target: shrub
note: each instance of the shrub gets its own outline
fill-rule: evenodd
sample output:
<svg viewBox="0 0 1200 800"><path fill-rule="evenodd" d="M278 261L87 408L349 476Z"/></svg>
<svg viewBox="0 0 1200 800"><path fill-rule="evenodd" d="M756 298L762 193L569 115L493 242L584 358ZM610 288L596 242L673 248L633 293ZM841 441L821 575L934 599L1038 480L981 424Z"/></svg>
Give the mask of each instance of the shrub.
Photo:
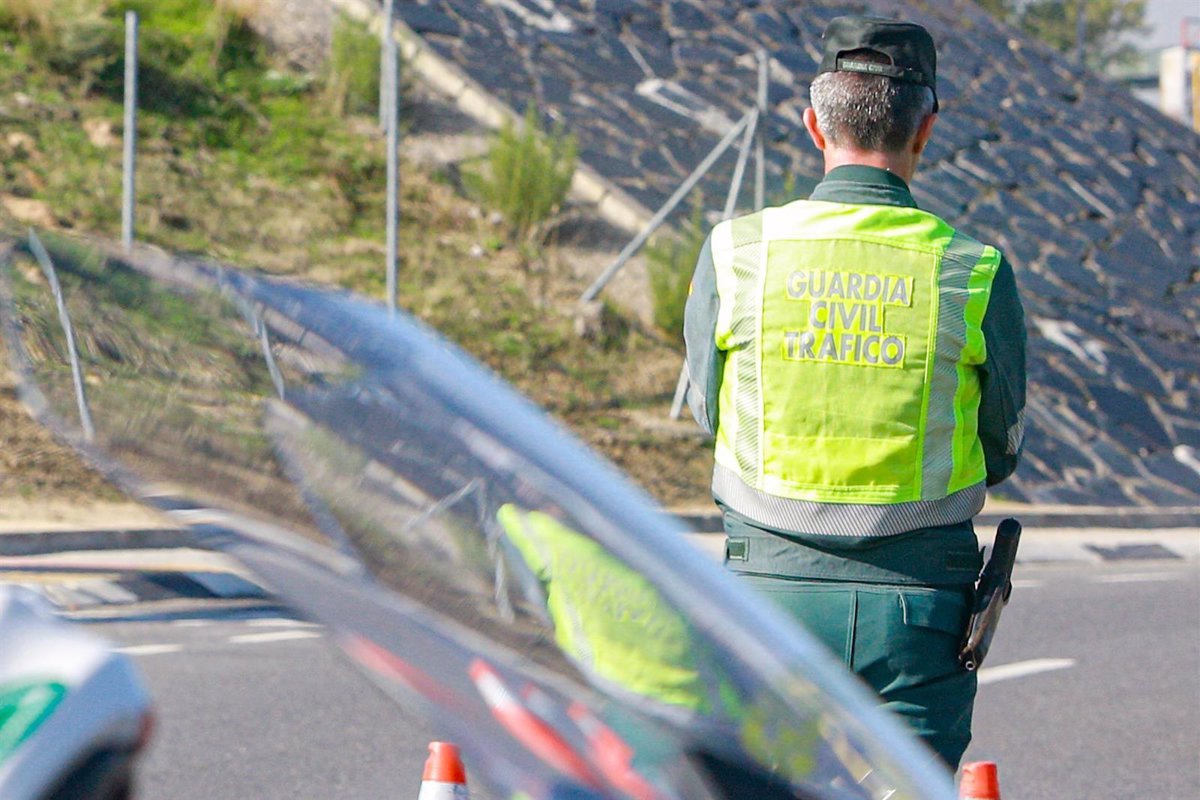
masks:
<svg viewBox="0 0 1200 800"><path fill-rule="evenodd" d="M784 175L782 183L779 188L768 193L765 203L767 207L779 206L787 204L801 198L796 195L799 189L797 177L794 171L788 170ZM812 185L806 185L803 196L807 197L811 191Z"/></svg>
<svg viewBox="0 0 1200 800"><path fill-rule="evenodd" d="M103 15L108 4L102 0L0 0L0 26L38 37L46 42L52 43L58 41L65 31L82 20L94 21Z"/></svg>
<svg viewBox="0 0 1200 800"><path fill-rule="evenodd" d="M536 109L531 105L527 109L520 131L511 120L504 124L491 145L484 170L465 175L469 187L481 201L502 215L506 221L509 238L515 241L541 241L545 236L548 225L559 212L569 191L577 160L577 143L575 137L566 133L560 124L547 133L542 129Z"/></svg>
<svg viewBox="0 0 1200 800"><path fill-rule="evenodd" d="M327 66L326 83L327 97L334 115L343 116L371 113L378 107L380 92L381 49L379 39L364 26L345 17L339 16L332 34L330 54Z"/></svg>
<svg viewBox="0 0 1200 800"><path fill-rule="evenodd" d="M40 55L46 64L58 72L78 78L84 94L90 90L98 75L121 60L123 51L120 29L105 16L109 4L104 0L0 0L0 28L14 30L30 43L31 51Z"/></svg>
<svg viewBox="0 0 1200 800"><path fill-rule="evenodd" d="M209 65L218 75L241 67L254 65L258 60L260 41L250 26L263 11L260 0L216 0L208 32L213 42Z"/></svg>
<svg viewBox="0 0 1200 800"><path fill-rule="evenodd" d="M656 239L646 250L647 268L653 303L653 317L655 325L677 342L682 340L685 307L690 283L695 267L708 232L704 217L702 198L696 198L690 218L678 233L663 239Z"/></svg>

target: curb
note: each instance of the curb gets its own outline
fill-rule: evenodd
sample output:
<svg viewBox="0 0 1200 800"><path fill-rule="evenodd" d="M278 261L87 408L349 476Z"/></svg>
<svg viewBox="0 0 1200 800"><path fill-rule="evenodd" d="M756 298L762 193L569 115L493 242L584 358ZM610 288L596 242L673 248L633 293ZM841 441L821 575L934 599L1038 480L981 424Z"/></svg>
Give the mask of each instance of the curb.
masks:
<svg viewBox="0 0 1200 800"><path fill-rule="evenodd" d="M207 549L193 531L185 529L111 529L107 530L80 530L4 533L0 535L0 556L31 556L74 551L181 548L188 547Z"/></svg>
<svg viewBox="0 0 1200 800"><path fill-rule="evenodd" d="M93 612L97 609L152 605L159 606L164 602L221 600L225 601L264 602L273 600L270 592L237 561L215 551L192 548L169 547L148 549L106 549L74 550L0 557L0 581L24 585L40 593L64 613ZM94 534L125 533L118 531L85 531L88 544L119 543L120 536L101 537ZM47 534L26 534L31 538Z"/></svg>
<svg viewBox="0 0 1200 800"><path fill-rule="evenodd" d="M984 510L973 519L978 528L993 528L1006 518L1015 517L1027 528L1064 529L1084 529L1093 528L1139 530L1186 528L1200 528L1200 509L1146 509L1085 507L1074 510L1040 510L1036 508L1012 508L1004 510ZM724 530L720 511L707 512L678 512L673 514L689 531L706 534L721 534Z"/></svg>
<svg viewBox="0 0 1200 800"><path fill-rule="evenodd" d="M202 533L188 528L61 530L0 533L0 556L31 556L70 551L180 548L213 549ZM1002 511L984 511L974 518L979 529L993 528L1007 517L1017 517L1027 529L1081 530L1091 528L1152 531L1159 529L1200 528L1200 509L1144 509L1086 507L1075 510L1056 509L1047 510L1013 508ZM692 534L723 534L722 515L718 511L706 512L670 512Z"/></svg>
<svg viewBox="0 0 1200 800"><path fill-rule="evenodd" d="M985 510L974 518L978 525L996 527L1004 518L1015 517L1026 527L1061 529L1082 528L1130 529L1200 528L1200 509L1144 509L1114 508L1108 509L1087 507L1068 512L1013 509L1003 512Z"/></svg>
<svg viewBox="0 0 1200 800"><path fill-rule="evenodd" d="M205 547L205 537L186 529L116 530L26 532L0 535L0 581L28 582L64 612L94 614L97 610L161 605L163 601L206 601L271 602L273 593L219 548ZM1046 528L1027 542L1017 562L1026 563L1153 561L1200 562L1200 529L1148 530L1131 535L1128 528L1108 526L1094 529ZM686 534L691 543L713 558L720 559L724 544L723 538L712 533L694 532ZM681 517L709 524L720 521L720 516L699 514Z"/></svg>

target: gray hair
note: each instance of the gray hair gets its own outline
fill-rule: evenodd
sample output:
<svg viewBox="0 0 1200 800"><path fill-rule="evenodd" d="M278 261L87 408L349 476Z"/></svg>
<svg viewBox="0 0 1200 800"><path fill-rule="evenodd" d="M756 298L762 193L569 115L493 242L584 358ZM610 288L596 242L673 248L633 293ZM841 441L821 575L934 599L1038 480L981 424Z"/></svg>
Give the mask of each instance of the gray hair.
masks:
<svg viewBox="0 0 1200 800"><path fill-rule="evenodd" d="M811 102L819 124L827 139L835 144L853 146L864 151L895 152L903 150L916 134L922 121L933 112L934 94L928 87L913 83L898 81L885 76L854 72L826 72L817 76L810 86Z"/></svg>

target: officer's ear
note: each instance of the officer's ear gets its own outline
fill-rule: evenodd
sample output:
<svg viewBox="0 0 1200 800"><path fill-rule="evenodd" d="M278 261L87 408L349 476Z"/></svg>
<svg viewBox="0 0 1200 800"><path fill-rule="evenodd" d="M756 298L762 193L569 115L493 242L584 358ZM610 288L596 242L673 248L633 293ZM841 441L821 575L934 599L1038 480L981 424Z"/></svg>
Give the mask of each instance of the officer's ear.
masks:
<svg viewBox="0 0 1200 800"><path fill-rule="evenodd" d="M826 149L827 143L825 135L821 129L814 109L810 107L804 110L803 115L803 122L814 144L818 150L824 152Z"/></svg>
<svg viewBox="0 0 1200 800"><path fill-rule="evenodd" d="M920 156L932 135L933 128L937 118L937 113L931 113L922 120L914 137L912 144L912 152L914 156Z"/></svg>

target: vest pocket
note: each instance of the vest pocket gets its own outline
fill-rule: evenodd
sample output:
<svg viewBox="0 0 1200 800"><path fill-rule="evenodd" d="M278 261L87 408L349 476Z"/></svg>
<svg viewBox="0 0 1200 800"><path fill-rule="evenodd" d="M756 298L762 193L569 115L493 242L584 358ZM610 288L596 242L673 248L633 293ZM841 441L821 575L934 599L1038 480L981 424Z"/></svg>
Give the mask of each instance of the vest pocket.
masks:
<svg viewBox="0 0 1200 800"><path fill-rule="evenodd" d="M919 463L916 439L911 433L888 438L813 436L798 436L775 433L767 431L763 457L764 489L769 492L822 502L897 502L913 500L915 473L912 465Z"/></svg>

